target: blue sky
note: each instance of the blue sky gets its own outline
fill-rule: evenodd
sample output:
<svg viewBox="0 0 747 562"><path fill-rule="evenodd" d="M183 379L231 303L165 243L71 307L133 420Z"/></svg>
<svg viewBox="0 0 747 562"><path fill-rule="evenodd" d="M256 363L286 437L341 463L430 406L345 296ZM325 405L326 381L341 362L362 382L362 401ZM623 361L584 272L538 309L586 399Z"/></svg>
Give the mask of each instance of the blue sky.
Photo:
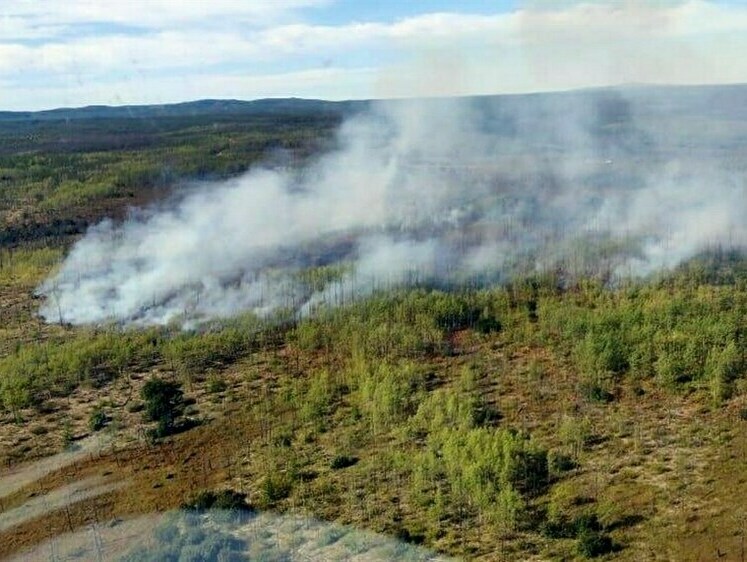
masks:
<svg viewBox="0 0 747 562"><path fill-rule="evenodd" d="M0 111L100 104L164 103L203 98L313 97L330 99L527 92L576 88L633 82L693 83L747 82L747 2L694 0L416 0L75 0L0 0Z"/></svg>
<svg viewBox="0 0 747 562"><path fill-rule="evenodd" d="M309 10L309 17L317 23L326 24L341 24L353 21L378 21L382 22L429 13L444 12L454 12L472 14L488 14L506 12L510 12L518 7L518 2L510 0L397 0L348 0L335 2L320 8Z"/></svg>

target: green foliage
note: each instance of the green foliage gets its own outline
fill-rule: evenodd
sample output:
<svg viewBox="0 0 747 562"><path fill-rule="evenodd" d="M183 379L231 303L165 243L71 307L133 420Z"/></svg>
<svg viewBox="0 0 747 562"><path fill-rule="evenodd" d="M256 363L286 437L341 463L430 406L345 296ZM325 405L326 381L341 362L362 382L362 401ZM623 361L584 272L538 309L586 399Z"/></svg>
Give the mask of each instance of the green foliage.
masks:
<svg viewBox="0 0 747 562"><path fill-rule="evenodd" d="M41 281L55 265L61 261L63 254L62 247L57 246L27 247L7 249L0 246L0 285L7 285L16 284L24 286L30 286Z"/></svg>
<svg viewBox="0 0 747 562"><path fill-rule="evenodd" d="M337 455L331 460L330 466L333 470L337 470L349 467L354 465L360 460L356 457L348 455Z"/></svg>
<svg viewBox="0 0 747 562"><path fill-rule="evenodd" d="M743 373L744 367L744 360L743 356L733 340L727 343L722 349L712 348L709 353L706 362L706 375L708 379L713 401L716 405L720 405L723 401L727 400L731 397L733 390L733 382Z"/></svg>
<svg viewBox="0 0 747 562"><path fill-rule="evenodd" d="M700 253L677 267L675 273L674 282L681 284L694 285L723 285L732 286L747 280L747 260L744 251L739 249L717 247Z"/></svg>
<svg viewBox="0 0 747 562"><path fill-rule="evenodd" d="M265 476L262 482L260 490L261 495L259 500L264 507L269 507L288 497L293 489L293 482L289 474L277 472L271 472Z"/></svg>
<svg viewBox="0 0 747 562"><path fill-rule="evenodd" d="M349 400L368 425L373 434L379 434L390 430L414 411L418 393L423 386L423 377L414 364L407 361L391 364L386 362L370 363L357 354L345 374L350 395Z"/></svg>
<svg viewBox="0 0 747 562"><path fill-rule="evenodd" d="M626 333L615 323L597 323L592 325L581 343L577 345L575 351L578 356L577 360L584 372L591 374L620 374L625 372L629 366L628 352L626 340Z"/></svg>
<svg viewBox="0 0 747 562"><path fill-rule="evenodd" d="M147 420L157 422L156 436L161 437L171 434L176 430L178 420L183 413L185 408L183 393L179 384L154 377L145 383L141 392L141 396L145 404L145 415Z"/></svg>
<svg viewBox="0 0 747 562"><path fill-rule="evenodd" d="M393 524L404 539L436 541L449 522L485 520L509 531L531 522L545 503L535 497L554 484L544 529L548 536L576 539L579 556L600 556L616 547L594 516L569 511L559 497L564 475L584 461L582 452L593 441L592 417L566 417L557 428L561 449L550 454L535 440L498 423L500 416L483 389L497 387L481 367L452 372L464 341L508 350L546 346L577 376L579 396L588 402L605 403L628 392L627 380L673 392L704 392L717 407L742 389L747 328L747 266L742 253L721 250L695 259L664 278L610 288L596 278L570 282L551 272L485 290L463 289L446 290L383 288L361 301L341 294L336 302L299 321L287 310L266 324L250 315L184 332L172 327L147 331L50 327L38 336L31 329L0 347L0 405L20 421L28 408L83 385L101 386L126 373L169 367L186 381L207 379L208 392L221 392L226 388L220 370L251 353L289 345L268 361L275 373L287 368L298 375L291 383L278 377L278 393L268 392L270 407L286 415L279 430L269 415L267 445L257 445L265 462L255 472L257 501L270 507L297 493L340 493L297 484L308 459L293 458L306 444L323 451L321 471L344 483L345 470L360 458L382 488L400 483L406 521ZM85 124L34 126L34 143L0 130L0 286L28 292L60 261L67 241L91 223L184 178L217 178L238 173L270 151L288 149L295 164L330 134L334 119L247 119L235 117L160 120L154 125L102 121ZM229 559L245 547L227 535L195 527L194 518L183 518L157 530L164 544L137 559ZM152 378L130 412L143 408L162 436L177 430L185 406L178 384ZM333 281L355 278L350 263L301 270L296 277L309 293L324 291ZM193 511L212 509L245 510L245 498L229 491L200 493L184 506ZM607 243L580 241L576 249L581 271L596 264ZM94 432L107 423L104 410L96 409L88 422ZM88 128L64 148L56 139L71 137L69 127ZM75 439L69 420L62 429L66 445ZM299 356L295 369L279 358ZM25 331L30 311L17 314ZM457 331L473 331L481 336L455 337ZM59 238L61 246L41 246L42 242ZM307 440L295 439L301 421ZM375 456L361 452L376 444ZM346 443L328 444L342 434ZM37 151L37 141L50 149Z"/></svg>
<svg viewBox="0 0 747 562"><path fill-rule="evenodd" d="M551 451L548 455L548 463L550 472L556 475L562 475L562 474L578 467L578 463L570 456L556 451Z"/></svg>
<svg viewBox="0 0 747 562"><path fill-rule="evenodd" d="M334 404L337 397L337 388L328 371L325 370L314 374L305 383L298 386L298 395L295 402L300 403L299 413L302 420L307 421L320 422L331 413Z"/></svg>
<svg viewBox="0 0 747 562"><path fill-rule="evenodd" d="M478 388L474 371L468 368L464 368L454 388L438 389L428 394L420 404L416 413L410 421L410 428L416 434L421 434L433 432L443 428L451 428L465 430L484 425L492 425L500 415L486 403Z"/></svg>
<svg viewBox="0 0 747 562"><path fill-rule="evenodd" d="M584 291L543 298L541 302L540 328L546 341L561 351L569 348L574 365L585 378L587 386L581 389L591 400L608 401L609 382L627 375L654 379L664 388L676 391L689 388L708 388L716 404L730 397L734 381L744 374L744 349L747 324L744 313L747 308L747 292L738 286L718 287L683 285L675 289L645 285L640 285L625 291Z"/></svg>
<svg viewBox="0 0 747 562"><path fill-rule="evenodd" d="M106 202L119 199L123 205L132 197L155 188L170 186L189 178L223 178L236 175L278 149L287 150L293 163L301 163L319 143L329 138L340 117L326 114L298 116L278 114L266 115L203 115L138 119L85 119L69 121L4 121L0 133L0 247L20 241L75 234L62 228L55 233L53 225L88 217L98 220L108 213ZM17 217L33 219L24 222Z"/></svg>
<svg viewBox="0 0 747 562"><path fill-rule="evenodd" d="M62 440L63 438L63 447L66 449L72 447L74 440L74 436L71 423L68 419L63 422Z"/></svg>
<svg viewBox="0 0 747 562"><path fill-rule="evenodd" d="M239 512L251 512L252 509L246 501L246 496L233 490L222 490L218 491L202 491L181 506L184 509L201 512L212 509Z"/></svg>
<svg viewBox="0 0 747 562"><path fill-rule="evenodd" d="M23 376L16 373L6 373L0 381L0 389L2 393L3 406L14 415L18 421L19 415L19 411L30 403L31 399L31 392L27 383Z"/></svg>
<svg viewBox="0 0 747 562"><path fill-rule="evenodd" d="M614 399L614 395L600 382L585 381L580 384L579 389L581 395L588 401L602 403L606 403L610 402Z"/></svg>
<svg viewBox="0 0 747 562"><path fill-rule="evenodd" d="M571 538L576 539L576 549L580 556L591 558L599 557L612 552L617 548L611 538L604 530L595 513L585 512L572 519L561 513L552 514L550 518L542 522L540 529L543 534L550 538Z"/></svg>
<svg viewBox="0 0 747 562"><path fill-rule="evenodd" d="M412 290L394 290L375 294L365 300L354 302L345 307L319 310L315 317L301 322L294 332L294 339L300 348L306 350L323 350L350 357L358 353L370 359L376 358L389 359L421 356L425 354L438 352L444 349L444 337L447 332L470 327L485 333L500 330L500 324L494 311L495 303L487 291L475 293L447 293L440 291Z"/></svg>
<svg viewBox="0 0 747 562"><path fill-rule="evenodd" d="M609 553L614 550L614 544L611 538L606 534L597 530L584 529L579 533L578 538L577 549L580 555L590 558L598 557Z"/></svg>
<svg viewBox="0 0 747 562"><path fill-rule="evenodd" d="M193 334L181 334L166 341L161 350L162 356L175 371L190 379L194 376L203 374L212 369L234 361L249 350L253 341L247 327L240 327L228 326L216 331Z"/></svg>
<svg viewBox="0 0 747 562"><path fill-rule="evenodd" d="M225 391L228 387L227 383L224 379L217 376L213 376L208 379L206 388L208 393L215 394L220 393Z"/></svg>
<svg viewBox="0 0 747 562"><path fill-rule="evenodd" d="M524 435L508 430L484 428L455 428L446 426L429 434L424 451L414 460L413 485L424 492L437 488L439 483L445 484L452 504L476 508L484 515L510 527L516 526L523 516L525 503L520 492L534 494L542 490L548 483L547 453Z"/></svg>
<svg viewBox="0 0 747 562"><path fill-rule="evenodd" d="M520 524L526 515L527 503L521 495L516 489L510 486L503 486L498 493L495 503L494 513L493 517L507 530L512 531Z"/></svg>
<svg viewBox="0 0 747 562"><path fill-rule="evenodd" d="M88 424L90 431L99 431L105 427L109 423L110 419L103 408L99 406L94 409L89 418Z"/></svg>
<svg viewBox="0 0 747 562"><path fill-rule="evenodd" d="M16 351L0 360L0 396L4 408L12 412L32 405L42 393L65 395L81 384L86 383L96 386L104 385L134 365L151 365L157 356L158 337L152 331L136 332L120 332L113 329L104 331L79 331L74 338L64 342L46 341L18 347Z"/></svg>
<svg viewBox="0 0 747 562"><path fill-rule="evenodd" d="M304 269L298 273L298 279L310 293L317 293L322 291L326 288L333 282L342 280L346 275L352 272L352 265L344 264L339 264L308 268Z"/></svg>
<svg viewBox="0 0 747 562"><path fill-rule="evenodd" d="M570 450L573 457L577 458L592 438L592 427L589 418L578 418L567 416L562 421L558 430L558 436L563 444Z"/></svg>

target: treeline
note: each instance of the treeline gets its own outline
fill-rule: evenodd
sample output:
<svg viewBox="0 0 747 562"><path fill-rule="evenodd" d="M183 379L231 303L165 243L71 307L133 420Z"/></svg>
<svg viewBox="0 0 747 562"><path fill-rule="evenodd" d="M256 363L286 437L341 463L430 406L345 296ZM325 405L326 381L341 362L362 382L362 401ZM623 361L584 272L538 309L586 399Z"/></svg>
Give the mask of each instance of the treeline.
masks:
<svg viewBox="0 0 747 562"><path fill-rule="evenodd" d="M3 408L17 416L21 409L42 404L45 399L68 395L81 385L100 386L133 372L144 372L158 363L168 367L186 383L212 370L217 370L261 346L277 345L276 335L272 328L259 331L259 321L250 315L225 323L218 331L208 330L197 333L183 333L174 329L129 330L112 327L99 329L77 330L65 339L52 339L26 345L19 344L14 352L0 360L0 397Z"/></svg>
<svg viewBox="0 0 747 562"><path fill-rule="evenodd" d="M348 306L323 309L314 316L297 322L287 315L264 322L249 314L190 333L176 329L124 330L116 327L76 331L71 339L23 346L0 362L2 392L4 407L15 409L27 406L41 389L52 393L85 382L102 382L138 365L142 370L155 363L163 363L184 376L197 375L269 345L293 344L301 353L322 354L330 366L357 357L388 361L452 353L451 333L467 329L481 335L501 331L515 344L549 346L566 359L579 375L584 392L601 400L612 400L616 384L624 379L651 380L668 391L708 390L716 405L742 390L747 338L747 291L739 287L675 283L638 283L616 290L605 289L599 282L582 283L566 290L536 280L500 288L455 292L421 289L405 289L380 292ZM59 257L59 250L0 254L0 275L33 279Z"/></svg>
<svg viewBox="0 0 747 562"><path fill-rule="evenodd" d="M539 299L537 337L568 357L581 378L583 392L600 400L612 400L615 386L625 378L642 381L653 380L662 388L677 392L708 389L715 406L744 390L745 356L747 329L747 291L733 286L690 285L665 284L661 286L642 285L616 291L605 290L601 287L589 287L577 293L571 292Z"/></svg>
<svg viewBox="0 0 747 562"><path fill-rule="evenodd" d="M135 119L115 121L93 119L73 122L64 127L55 123L38 125L58 146L46 147L42 140L33 135L30 147L24 148L22 136L7 123L0 128L0 244L6 246L48 237L79 233L80 229L69 232L55 225L86 225L112 215L121 216L130 204L142 205L165 196L169 187L186 180L215 180L238 175L260 161L271 165L296 166L329 142L340 117L321 115L260 117L212 120L206 117L177 120L169 117L162 127L158 118L149 124L148 131L137 132L146 140L132 143L125 141L143 125ZM72 146L83 139L101 137L99 144ZM3 144L19 138L20 144L3 150Z"/></svg>

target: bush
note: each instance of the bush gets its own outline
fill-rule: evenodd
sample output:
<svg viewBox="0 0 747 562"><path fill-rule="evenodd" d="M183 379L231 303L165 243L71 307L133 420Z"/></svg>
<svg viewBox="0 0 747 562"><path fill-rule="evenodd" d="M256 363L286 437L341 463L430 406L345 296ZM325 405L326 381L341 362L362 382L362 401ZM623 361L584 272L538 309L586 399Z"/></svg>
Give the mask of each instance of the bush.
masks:
<svg viewBox="0 0 747 562"><path fill-rule="evenodd" d="M603 532L586 529L580 532L578 538L577 549L580 555L590 558L601 556L609 553L614 550L614 544L611 538Z"/></svg>
<svg viewBox="0 0 747 562"><path fill-rule="evenodd" d="M496 318L491 316L483 315L477 321L474 328L478 333L487 334L498 332L502 329L501 322Z"/></svg>
<svg viewBox="0 0 747 562"><path fill-rule="evenodd" d="M587 418L576 418L568 416L563 419L558 431L558 436L565 445L570 448L574 457L578 457L581 452L590 442L592 438L592 430L591 421Z"/></svg>
<svg viewBox="0 0 747 562"><path fill-rule="evenodd" d="M288 475L280 473L272 473L267 475L263 481L261 489L263 503L268 506L288 497L292 490L292 481Z"/></svg>
<svg viewBox="0 0 747 562"><path fill-rule="evenodd" d="M507 460L506 478L518 491L530 494L535 494L545 489L549 481L549 470L547 453L544 449L525 447L523 443L513 451L513 453Z"/></svg>
<svg viewBox="0 0 747 562"><path fill-rule="evenodd" d="M90 431L99 431L105 427L110 420L109 416L104 412L102 408L96 407L89 418L88 424Z"/></svg>
<svg viewBox="0 0 747 562"><path fill-rule="evenodd" d="M357 357L347 372L348 384L351 392L350 401L367 422L372 432L376 434L387 431L401 422L414 410L417 392L422 383L422 377L413 363L405 362L394 364L383 362L373 364Z"/></svg>
<svg viewBox="0 0 747 562"><path fill-rule="evenodd" d="M166 381L159 378L154 378L146 382L141 392L141 396L145 404L146 420L157 422L158 425L155 434L158 438L175 432L178 420L183 413L185 406L182 391L178 383Z"/></svg>
<svg viewBox="0 0 747 562"><path fill-rule="evenodd" d="M561 474L577 468L578 464L572 457L558 452L553 452L548 455L549 470L555 474Z"/></svg>
<svg viewBox="0 0 747 562"><path fill-rule="evenodd" d="M205 511L211 509L234 511L252 511L251 507L246 501L246 497L242 494L233 490L221 490L216 492L212 491L203 491L199 493L193 498L182 505L182 508L192 511Z"/></svg>
<svg viewBox="0 0 747 562"><path fill-rule="evenodd" d="M218 331L193 334L181 335L170 340L162 346L162 355L174 370L189 380L195 376L201 375L213 368L232 363L250 348L250 340L246 334L246 329L239 326L228 326Z"/></svg>
<svg viewBox="0 0 747 562"><path fill-rule="evenodd" d="M706 363L706 373L708 377L713 401L717 406L731 397L733 390L733 382L739 375L743 367L743 363L741 355L734 341L730 341L723 349L712 349L708 356Z"/></svg>
<svg viewBox="0 0 747 562"><path fill-rule="evenodd" d="M333 458L330 464L331 468L335 470L349 467L354 465L358 462L358 458L353 456L343 455L338 455Z"/></svg>
<svg viewBox="0 0 747 562"><path fill-rule="evenodd" d="M579 389L581 396L589 402L607 403L614 401L614 395L602 386L601 384L592 382L585 382L580 385Z"/></svg>
<svg viewBox="0 0 747 562"><path fill-rule="evenodd" d="M296 401L300 404L299 413L302 420L307 421L319 422L332 412L338 390L330 375L327 371L321 371L311 376L307 383L299 383L297 391Z"/></svg>
<svg viewBox="0 0 747 562"><path fill-rule="evenodd" d="M216 394L223 392L227 390L228 386L227 382L223 379L216 376L213 376L208 379L206 391L207 389L207 393Z"/></svg>

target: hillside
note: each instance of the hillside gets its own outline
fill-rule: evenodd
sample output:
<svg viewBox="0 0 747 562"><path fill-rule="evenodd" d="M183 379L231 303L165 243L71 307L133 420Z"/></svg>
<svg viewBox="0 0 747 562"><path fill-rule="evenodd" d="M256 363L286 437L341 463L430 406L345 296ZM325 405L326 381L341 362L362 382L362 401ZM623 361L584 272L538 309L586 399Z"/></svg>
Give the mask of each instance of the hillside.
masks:
<svg viewBox="0 0 747 562"><path fill-rule="evenodd" d="M336 133L343 119L363 106L299 100L207 101L167 106L65 110L0 117L0 555L24 559L252 559L275 560L371 559L582 560L744 560L747 527L747 257L739 247L707 246L673 267L629 275L613 268L616 259L634 252L625 244L587 236L543 269L503 263L502 276L385 278L364 293L347 284L355 231L334 231L316 248L290 247L268 268L277 273L289 261L299 295L314 295L339 286L325 307L297 309L294 298L263 316L248 310L191 324L129 325L125 321L73 326L62 317L44 323L37 288L56 271L89 227L108 217L123 225L143 206L173 211L191 192L218 187L255 166L297 174L342 142ZM551 162L562 161L587 193L616 194L643 184L661 162L677 162L678 182L705 168L718 170L738 184L745 171L747 87L629 88L471 99L484 138L506 140L490 159L447 160L416 153L403 170L432 170L489 188L474 208L505 206L525 187L542 188L516 221L533 225L561 181ZM453 227L427 222L412 230L414 238L441 236L466 248L478 236L503 235L503 224L479 214ZM586 133L572 143L555 116L576 111ZM172 393L168 407L154 408L154 381ZM423 108L441 108L440 100L424 100Z"/></svg>
<svg viewBox="0 0 747 562"><path fill-rule="evenodd" d="M342 114L358 109L367 102L344 101L340 102L294 98L280 98L247 101L237 100L200 100L189 102L155 105L91 106L79 108L64 108L31 112L0 112L0 121L65 121L89 119L156 119L170 117L185 117L229 115L233 116L278 114L283 115L317 115L325 113Z"/></svg>

